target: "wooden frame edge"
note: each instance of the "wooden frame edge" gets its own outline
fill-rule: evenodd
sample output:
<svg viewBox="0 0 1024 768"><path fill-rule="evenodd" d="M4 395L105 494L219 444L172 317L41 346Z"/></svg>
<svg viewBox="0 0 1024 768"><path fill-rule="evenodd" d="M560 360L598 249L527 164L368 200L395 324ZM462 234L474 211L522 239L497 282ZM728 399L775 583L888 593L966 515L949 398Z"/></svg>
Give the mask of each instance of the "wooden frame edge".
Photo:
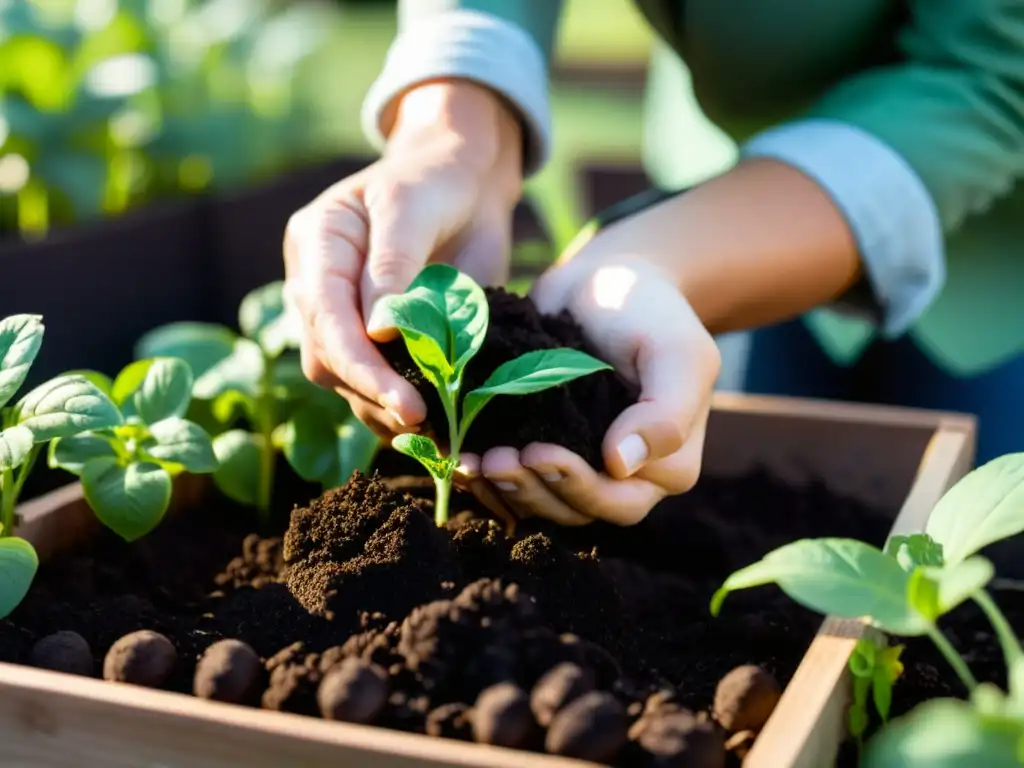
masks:
<svg viewBox="0 0 1024 768"><path fill-rule="evenodd" d="M840 745L846 730L846 713L850 696L850 677L846 665L858 641L874 630L861 620L826 618L776 707L743 764L745 768L825 768L822 758L826 756L830 766L835 759L834 747ZM943 416L923 455L914 483L891 529L891 533L905 533L922 530L935 505L945 492L970 470L974 460L975 440L973 420L952 415ZM840 408L847 416L865 407L875 410L875 406L852 406L853 411L844 404ZM916 421L921 415L910 412L907 417Z"/></svg>

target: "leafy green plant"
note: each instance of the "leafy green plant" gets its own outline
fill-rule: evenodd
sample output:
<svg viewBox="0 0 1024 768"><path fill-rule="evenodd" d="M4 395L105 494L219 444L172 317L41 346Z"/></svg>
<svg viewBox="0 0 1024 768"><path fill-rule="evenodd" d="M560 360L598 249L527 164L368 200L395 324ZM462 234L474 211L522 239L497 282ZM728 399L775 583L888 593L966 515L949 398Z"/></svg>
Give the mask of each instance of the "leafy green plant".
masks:
<svg viewBox="0 0 1024 768"><path fill-rule="evenodd" d="M439 526L447 523L453 475L459 464L460 450L468 430L484 406L497 395L522 395L539 392L602 370L609 370L610 366L578 350L563 348L533 351L502 364L477 389L462 393L465 368L482 346L489 324L489 306L484 291L468 276L447 265L433 264L423 269L404 294L384 297L374 309L375 318L371 321L399 331L413 360L438 392L447 420L448 452L445 457L431 437L415 434L398 435L391 443L395 449L419 461L434 479L436 489L435 520Z"/></svg>
<svg viewBox="0 0 1024 768"><path fill-rule="evenodd" d="M9 614L24 598L37 570L38 559L30 542L13 535L18 497L40 451L50 441L72 437L84 431L118 426L122 420L120 412L104 392L85 376L72 374L59 376L36 387L11 406L10 401L23 384L42 344L44 328L40 315L19 314L0 320L0 618Z"/></svg>
<svg viewBox="0 0 1024 768"><path fill-rule="evenodd" d="M102 374L90 371L80 372L103 391L120 410L121 422L113 426L88 430L51 441L48 455L48 466L68 471L80 478L86 500L101 522L127 541L133 541L152 531L166 514L172 495L172 478L180 473L209 474L218 466L210 437L201 426L184 418L192 398L193 374L185 360L172 357L155 357L134 362L123 369L113 381Z"/></svg>
<svg viewBox="0 0 1024 768"><path fill-rule="evenodd" d="M904 645L890 646L883 640L872 637L864 637L859 640L850 658L848 665L853 678L852 700L848 714L848 723L850 735L855 738L860 748L869 723L869 713L868 700L870 695L875 709L883 724L887 723L891 707L893 685L903 672L903 665L900 659Z"/></svg>
<svg viewBox="0 0 1024 768"><path fill-rule="evenodd" d="M180 357L189 363L196 375L191 394L206 407L195 416L214 434L213 449L220 465L212 477L223 493L240 503L256 507L264 518L269 514L278 449L300 477L309 482L316 482L326 489L342 485L356 468L366 472L379 448L377 438L353 415L344 398L310 383L302 374L297 353L298 328L292 315L284 311L283 282L277 281L250 292L240 304L238 321L241 335L222 325L188 322L171 324L151 331L138 342L136 352L140 358L159 355Z"/></svg>
<svg viewBox="0 0 1024 768"><path fill-rule="evenodd" d="M919 766L933 768L1018 765L1024 758L1024 655L1018 638L986 588L994 575L993 563L977 553L986 546L1024 532L1024 452L1002 456L969 473L942 497L922 533L892 536L883 550L852 539L809 539L788 544L766 555L763 559L732 574L712 598L711 612L717 615L728 592L773 583L779 586L788 596L814 611L852 619L863 618L882 631L904 636L929 636L969 692L970 703L949 699L931 700L882 730L866 748L864 764L872 768ZM1010 693L1006 694L990 683L978 683L965 661L938 627L938 620L968 599L974 601L992 624L1007 662Z"/></svg>

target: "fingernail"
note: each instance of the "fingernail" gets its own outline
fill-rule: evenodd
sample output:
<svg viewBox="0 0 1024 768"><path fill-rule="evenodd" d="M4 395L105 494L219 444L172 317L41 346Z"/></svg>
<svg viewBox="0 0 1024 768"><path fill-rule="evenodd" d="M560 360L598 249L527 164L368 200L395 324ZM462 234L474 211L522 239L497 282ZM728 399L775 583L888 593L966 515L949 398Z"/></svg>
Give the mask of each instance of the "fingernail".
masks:
<svg viewBox="0 0 1024 768"><path fill-rule="evenodd" d="M388 408L387 411L390 416L401 426L406 427L408 426L399 413L396 410Z"/></svg>
<svg viewBox="0 0 1024 768"><path fill-rule="evenodd" d="M372 308L366 324L366 329L368 333L374 333L382 331L390 327L386 311L381 301L377 301Z"/></svg>
<svg viewBox="0 0 1024 768"><path fill-rule="evenodd" d="M561 473L556 471L554 472L542 473L541 476L544 481L549 483L553 483L558 482L564 479L564 475Z"/></svg>
<svg viewBox="0 0 1024 768"><path fill-rule="evenodd" d="M626 469L627 474L632 474L640 469L649 456L649 449L644 439L639 434L631 434L622 440L618 445L616 449L620 459Z"/></svg>
<svg viewBox="0 0 1024 768"><path fill-rule="evenodd" d="M477 473L470 467L464 464L460 464L456 469L456 473L471 479L476 477Z"/></svg>
<svg viewBox="0 0 1024 768"><path fill-rule="evenodd" d="M518 490L518 486L514 482L506 481L493 481L493 484L500 490L506 492L514 492Z"/></svg>

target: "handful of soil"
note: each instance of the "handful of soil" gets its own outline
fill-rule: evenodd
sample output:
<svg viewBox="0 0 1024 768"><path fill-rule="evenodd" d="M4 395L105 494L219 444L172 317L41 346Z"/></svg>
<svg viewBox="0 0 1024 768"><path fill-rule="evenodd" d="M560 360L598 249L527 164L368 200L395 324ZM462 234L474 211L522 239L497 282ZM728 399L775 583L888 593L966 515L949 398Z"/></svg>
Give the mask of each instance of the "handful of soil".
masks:
<svg viewBox="0 0 1024 768"><path fill-rule="evenodd" d="M482 410L468 433L463 449L471 453L480 453L494 446L508 446L521 449L534 442L559 444L581 456L595 469L603 469L601 443L608 428L624 410L637 401L638 391L613 371L602 371L554 388L530 395L500 398ZM501 288L485 288L490 307L490 322L482 347L466 368L463 391L467 392L481 385L498 366L530 351L562 347L577 349L600 358L586 343L581 329L567 311L554 316L542 315L532 300L508 292ZM389 364L417 388L428 408L426 428L442 442L447 440L447 423L437 390L424 377L410 356L402 338L378 346Z"/></svg>

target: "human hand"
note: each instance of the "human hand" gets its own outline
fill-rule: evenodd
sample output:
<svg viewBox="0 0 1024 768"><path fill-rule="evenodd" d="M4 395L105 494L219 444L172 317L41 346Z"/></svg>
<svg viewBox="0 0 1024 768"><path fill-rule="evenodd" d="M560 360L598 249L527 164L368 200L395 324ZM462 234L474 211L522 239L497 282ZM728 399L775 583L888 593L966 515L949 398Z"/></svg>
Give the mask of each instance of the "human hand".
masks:
<svg viewBox="0 0 1024 768"><path fill-rule="evenodd" d="M492 449L482 456L463 455L461 481L485 504L502 515L541 516L564 525L583 525L598 519L620 525L637 524L663 498L690 490L699 476L711 395L721 364L718 347L679 290L661 269L638 257L624 255L599 233L581 252L546 272L531 292L541 312L554 314L566 308L580 324L595 353L641 389L639 401L622 413L610 427L602 442L606 472L597 472L579 456L558 445L532 444L520 451L505 446ZM615 228L620 229L634 225L627 220Z"/></svg>
<svg viewBox="0 0 1024 768"><path fill-rule="evenodd" d="M513 209L519 197L522 180L522 139L517 119L492 92L467 82L439 82L418 87L402 99L383 159L331 187L289 219L284 243L286 298L302 319L301 359L303 372L313 383L335 390L348 400L355 414L387 443L397 433L413 431L426 415L425 404L415 389L389 366L372 342L390 340L395 331L373 327L372 308L382 296L403 292L428 261L450 262L482 284L502 283L507 279Z"/></svg>

